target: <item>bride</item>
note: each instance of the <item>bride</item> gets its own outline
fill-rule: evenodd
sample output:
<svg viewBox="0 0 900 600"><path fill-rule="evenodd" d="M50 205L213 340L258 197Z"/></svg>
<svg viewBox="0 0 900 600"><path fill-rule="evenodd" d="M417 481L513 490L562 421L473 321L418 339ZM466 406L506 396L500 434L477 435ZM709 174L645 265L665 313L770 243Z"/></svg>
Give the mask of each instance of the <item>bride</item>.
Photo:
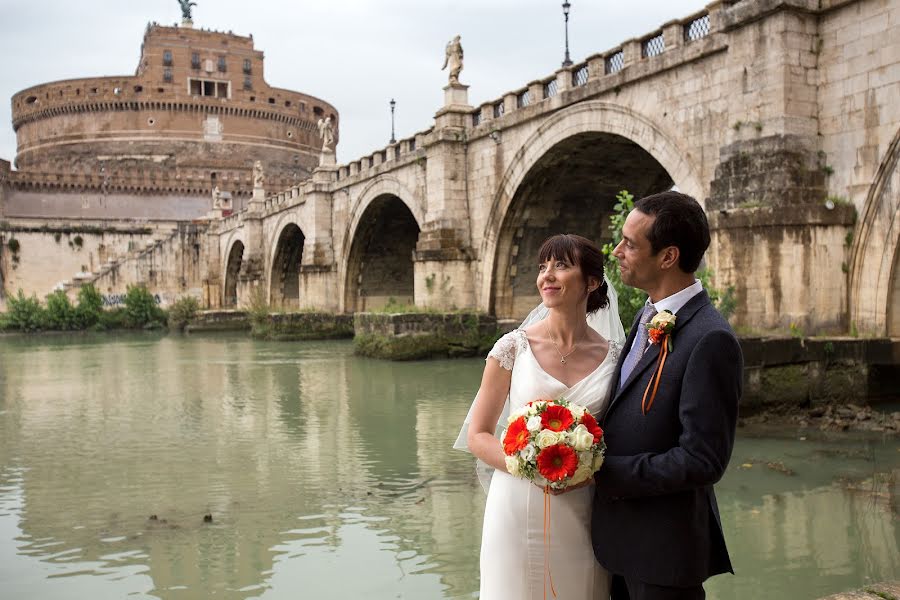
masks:
<svg viewBox="0 0 900 600"><path fill-rule="evenodd" d="M544 242L539 252L537 286L544 304L533 311L519 329L502 336L488 355L480 388L455 447L469 450L482 462L492 468L484 516L481 552L480 600L534 599L549 596L552 587L558 598L566 600L609 598L609 575L595 560L591 544L590 520L594 486L593 479L555 494L550 500L549 546L545 542L544 490L527 480L512 477L506 470L503 450L495 432L506 427L506 414L537 398L564 399L586 407L600 421L608 403L610 387L624 335L613 292L603 276L603 255L592 242L575 234L555 235Z"/></svg>

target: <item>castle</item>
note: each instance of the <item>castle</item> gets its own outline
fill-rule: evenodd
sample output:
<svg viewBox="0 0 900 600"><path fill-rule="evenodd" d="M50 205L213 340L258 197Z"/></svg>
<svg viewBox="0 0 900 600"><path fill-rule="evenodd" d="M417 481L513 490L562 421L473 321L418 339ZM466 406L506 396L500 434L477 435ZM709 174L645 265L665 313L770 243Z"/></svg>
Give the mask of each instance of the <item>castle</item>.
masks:
<svg viewBox="0 0 900 600"><path fill-rule="evenodd" d="M17 136L16 172L0 161L0 180L7 188L0 201L1 214L20 217L174 220L181 221L200 217L209 210L211 190L218 188L232 195L234 210L240 210L253 189L252 168L255 160L265 163L268 186L285 189L308 177L318 162L319 140L315 122L331 116L337 138L338 111L326 101L298 92L271 87L265 82L263 53L255 48L251 37L194 28L188 19L179 26L147 25L139 62L134 76L94 77L41 84L18 92L12 99L13 126Z"/></svg>

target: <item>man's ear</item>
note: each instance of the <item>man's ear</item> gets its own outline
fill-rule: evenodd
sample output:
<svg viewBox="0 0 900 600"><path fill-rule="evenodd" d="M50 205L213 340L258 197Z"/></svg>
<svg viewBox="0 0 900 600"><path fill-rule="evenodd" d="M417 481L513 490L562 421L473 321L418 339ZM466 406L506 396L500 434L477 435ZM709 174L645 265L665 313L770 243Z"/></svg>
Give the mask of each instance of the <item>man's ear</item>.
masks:
<svg viewBox="0 0 900 600"><path fill-rule="evenodd" d="M676 246L668 246L661 251L660 269L667 269L674 268L678 266L680 255L680 249Z"/></svg>

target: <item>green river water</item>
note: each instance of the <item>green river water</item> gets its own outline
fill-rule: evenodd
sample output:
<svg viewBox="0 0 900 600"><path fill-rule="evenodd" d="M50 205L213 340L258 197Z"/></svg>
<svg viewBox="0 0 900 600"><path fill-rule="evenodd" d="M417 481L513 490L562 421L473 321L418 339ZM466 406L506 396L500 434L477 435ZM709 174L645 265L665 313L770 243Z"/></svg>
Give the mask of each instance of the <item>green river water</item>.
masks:
<svg viewBox="0 0 900 600"><path fill-rule="evenodd" d="M236 598L304 598L441 599L477 597L479 540L484 499L469 455L450 448L479 382L483 361L477 359L397 363L354 357L350 342L272 343L235 336L160 336L138 335L0 337L0 599ZM763 431L741 429L728 472L716 491L737 576L715 577L706 585L710 599L810 599L900 576L900 438L857 434L828 435L782 428ZM766 467L767 462L782 462L794 475Z"/></svg>

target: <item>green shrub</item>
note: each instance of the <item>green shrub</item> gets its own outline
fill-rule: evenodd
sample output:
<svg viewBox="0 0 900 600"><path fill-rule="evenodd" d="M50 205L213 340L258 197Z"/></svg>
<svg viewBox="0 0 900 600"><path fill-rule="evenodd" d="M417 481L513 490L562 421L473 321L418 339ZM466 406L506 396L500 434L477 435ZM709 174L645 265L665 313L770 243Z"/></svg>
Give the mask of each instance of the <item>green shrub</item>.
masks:
<svg viewBox="0 0 900 600"><path fill-rule="evenodd" d="M80 289L78 294L76 312L76 321L78 328L85 329L93 326L99 322L103 311L103 303L102 298L98 290L91 284L85 284Z"/></svg>
<svg viewBox="0 0 900 600"><path fill-rule="evenodd" d="M262 338L267 337L271 331L271 326L268 318L273 309L267 301L265 292L262 286L257 286L249 293L248 313L251 324L251 335Z"/></svg>
<svg viewBox="0 0 900 600"><path fill-rule="evenodd" d="M196 315L200 308L199 302L194 296L185 296L178 299L171 307L168 312L168 324L169 328L174 330L183 331L186 326Z"/></svg>
<svg viewBox="0 0 900 600"><path fill-rule="evenodd" d="M622 228L629 212L634 208L634 197L626 190L622 190L617 195L609 228L612 235L613 241L604 245L602 251L608 261L605 267L605 274L618 294L619 312L621 320L627 331L630 327L638 311L643 307L647 296L645 292L629 286L622 282L617 259L611 254L622 238Z"/></svg>
<svg viewBox="0 0 900 600"><path fill-rule="evenodd" d="M138 286L128 286L124 301L125 305L126 321L129 327L138 328L150 328L162 326L165 320L164 312L157 306L154 296L142 285Z"/></svg>
<svg viewBox="0 0 900 600"><path fill-rule="evenodd" d="M8 312L7 317L10 328L17 329L23 331L35 331L45 328L46 315L44 310L34 293L29 299L25 297L23 291L19 289L17 296L10 296L7 301Z"/></svg>
<svg viewBox="0 0 900 600"><path fill-rule="evenodd" d="M119 329L123 329L129 327L128 317L124 308L113 308L115 309L101 311L97 322L91 328L96 331L102 331Z"/></svg>
<svg viewBox="0 0 900 600"><path fill-rule="evenodd" d="M17 254L20 249L20 244L18 240L14 238L10 238L7 243L8 250L13 254Z"/></svg>
<svg viewBox="0 0 900 600"><path fill-rule="evenodd" d="M46 324L47 328L56 330L65 331L77 328L76 310L63 290L57 290L46 296Z"/></svg>

